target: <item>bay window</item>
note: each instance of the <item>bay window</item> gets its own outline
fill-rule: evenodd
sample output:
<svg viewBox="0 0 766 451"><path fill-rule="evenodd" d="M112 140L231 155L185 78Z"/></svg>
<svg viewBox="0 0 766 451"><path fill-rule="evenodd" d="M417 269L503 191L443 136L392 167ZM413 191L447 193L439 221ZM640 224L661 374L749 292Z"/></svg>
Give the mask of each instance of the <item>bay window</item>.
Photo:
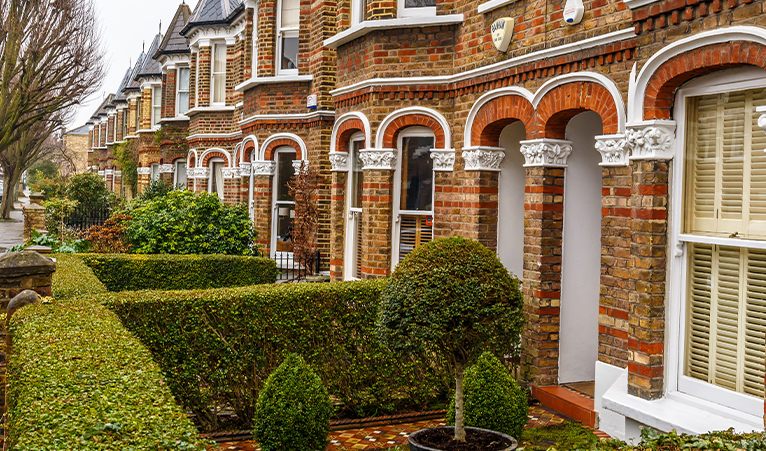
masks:
<svg viewBox="0 0 766 451"><path fill-rule="evenodd" d="M226 84L226 66L227 48L226 44L216 44L212 46L213 52L212 77L211 81L212 103L220 105L225 104Z"/></svg>
<svg viewBox="0 0 766 451"><path fill-rule="evenodd" d="M397 17L400 18L420 16L436 16L436 0L398 0L398 4Z"/></svg>
<svg viewBox="0 0 766 451"><path fill-rule="evenodd" d="M189 109L189 99L190 69L187 67L182 67L177 69L177 86L176 109L176 116L184 115Z"/></svg>
<svg viewBox="0 0 766 451"><path fill-rule="evenodd" d="M285 75L298 75L298 67L299 36L300 14L300 0L280 0L280 4L277 35L278 43L278 49L277 53L279 58L278 67L278 74Z"/></svg>
<svg viewBox="0 0 766 451"><path fill-rule="evenodd" d="M157 127L162 114L162 90L160 86L156 86L152 88L152 99L151 122L151 126L153 129Z"/></svg>

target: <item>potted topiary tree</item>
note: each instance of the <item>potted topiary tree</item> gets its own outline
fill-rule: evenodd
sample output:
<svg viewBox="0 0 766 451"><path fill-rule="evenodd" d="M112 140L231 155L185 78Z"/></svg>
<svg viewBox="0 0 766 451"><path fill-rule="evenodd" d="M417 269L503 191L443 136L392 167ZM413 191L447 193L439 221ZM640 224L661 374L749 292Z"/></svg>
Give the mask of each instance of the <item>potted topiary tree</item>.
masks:
<svg viewBox="0 0 766 451"><path fill-rule="evenodd" d="M455 428L432 428L419 431L409 437L411 451L424 451L444 449L479 449L491 451L515 450L516 441L506 435L481 429L465 427L463 385L465 368L473 362L487 349L508 355L518 352L523 319L522 307L523 303L518 280L507 271L494 253L475 241L458 237L434 240L415 249L397 267L390 278L382 298L378 329L381 339L393 348L404 352L421 351L444 358L455 375ZM484 445L475 441L486 439Z"/></svg>

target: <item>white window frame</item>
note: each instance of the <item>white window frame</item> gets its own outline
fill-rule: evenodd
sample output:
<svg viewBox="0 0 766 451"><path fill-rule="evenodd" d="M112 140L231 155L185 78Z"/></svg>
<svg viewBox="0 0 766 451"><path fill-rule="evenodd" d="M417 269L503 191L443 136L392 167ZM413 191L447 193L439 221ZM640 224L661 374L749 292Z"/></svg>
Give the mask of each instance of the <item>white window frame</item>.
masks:
<svg viewBox="0 0 766 451"><path fill-rule="evenodd" d="M218 193L217 189L213 184L215 173L215 164L223 164L225 169L225 159L218 157L212 157L208 162L209 173L208 180L208 193L213 193L217 194L220 200L223 201L225 197L225 179L221 178L222 184L222 193Z"/></svg>
<svg viewBox="0 0 766 451"><path fill-rule="evenodd" d="M128 135L128 121L129 107L127 108L122 110L123 112L122 119L123 117L122 123L122 127L123 133L122 140L124 141L125 139Z"/></svg>
<svg viewBox="0 0 766 451"><path fill-rule="evenodd" d="M415 216L429 216L434 217L435 171L432 171L432 208L430 211L406 210L400 210L401 195L402 171L403 157L402 153L403 147L403 139L407 137L428 137L433 138L435 147L436 140L435 133L430 128L422 126L412 126L404 129L400 132L397 138L396 149L396 167L394 177L393 204L392 258L391 265L392 272L395 269L399 261L400 231L400 215Z"/></svg>
<svg viewBox="0 0 766 451"><path fill-rule="evenodd" d="M397 18L433 16L434 18L436 15L436 6L430 7L405 8L405 0L397 0Z"/></svg>
<svg viewBox="0 0 766 451"><path fill-rule="evenodd" d="M278 209L282 206L292 206L294 211L295 205L295 201L281 201L277 200L278 192L278 187L282 182L279 178L279 155L293 153L297 156L297 149L290 146L280 146L274 153L273 159L275 164L276 165L272 183L272 205L271 228L270 253L272 257L276 257L277 249ZM293 252L285 252L286 255L293 256Z"/></svg>
<svg viewBox="0 0 766 451"><path fill-rule="evenodd" d="M105 144L109 142L109 120L108 115L105 121Z"/></svg>
<svg viewBox="0 0 766 451"><path fill-rule="evenodd" d="M254 12L253 27L252 37L253 45L252 53L251 72L251 78L256 78L258 75L258 20L257 8Z"/></svg>
<svg viewBox="0 0 766 451"><path fill-rule="evenodd" d="M118 123L117 125L119 115L115 113L114 118L113 133L113 137L112 142L116 142L117 140L117 131Z"/></svg>
<svg viewBox="0 0 766 451"><path fill-rule="evenodd" d="M195 66L195 99L194 106L197 107L199 106L199 54L200 56L199 49L196 53Z"/></svg>
<svg viewBox="0 0 766 451"><path fill-rule="evenodd" d="M689 243L701 243L766 249L766 241L758 241L684 234L683 230L686 181L684 177L686 112L686 100L690 97L766 87L766 76L761 69L745 68L719 72L694 80L678 91L675 100L675 118L677 128L671 178L671 199L676 205L670 204L670 267L667 300L668 325L666 394L672 397L674 393L685 394L759 417L763 415L763 398L736 392L684 375L686 357L687 321L687 289ZM753 133L764 133L761 129Z"/></svg>
<svg viewBox="0 0 766 451"><path fill-rule="evenodd" d="M180 98L182 93L186 93L190 98L190 82L185 91L181 89L180 84L181 79L180 74L183 69L189 72L189 82L191 73L189 66L180 66L176 68L176 88L175 111L175 116L177 117L185 115L186 111L182 112L180 110ZM187 106L187 112L191 107L190 102Z"/></svg>
<svg viewBox="0 0 766 451"><path fill-rule="evenodd" d="M174 187L178 185L180 183L178 179L179 171L178 169L180 164L183 164L186 170L187 169L188 170L187 160L185 159L179 159L175 161L174 162L174 168L173 181ZM187 180L183 182L185 187L188 183L188 174L187 176Z"/></svg>
<svg viewBox="0 0 766 451"><path fill-rule="evenodd" d="M344 226L345 233L344 280L360 280L355 276L357 248L361 243L357 241L357 237L354 229L358 226L358 222L362 220L363 210L361 206L357 207L351 207L351 196L354 188L353 183L353 160L358 159L359 155L354 150L354 143L360 143L360 150L365 148L365 135L361 132L356 132L350 138L348 144L348 158L349 162L347 179L346 192L347 199L346 204L346 220Z"/></svg>
<svg viewBox="0 0 766 451"><path fill-rule="evenodd" d="M351 26L354 26L364 22L366 11L366 0L351 0L350 16L350 20ZM435 10L434 13L435 16Z"/></svg>
<svg viewBox="0 0 766 451"><path fill-rule="evenodd" d="M143 94L141 94L136 100L136 131L141 130L141 114L142 106Z"/></svg>
<svg viewBox="0 0 766 451"><path fill-rule="evenodd" d="M226 57L224 60L224 68L223 72L215 72L215 59L217 52L219 52L221 48L224 49L224 53L227 54L228 50L228 45L224 42L211 43L211 61L210 72L211 76L210 83L210 101L211 105L221 106L226 104L226 87L225 89L227 62ZM215 101L215 75L223 75L224 82L223 101Z"/></svg>
<svg viewBox="0 0 766 451"><path fill-rule="evenodd" d="M159 163L152 163L150 166L150 183L154 181L155 181L159 180L160 176L160 167Z"/></svg>
<svg viewBox="0 0 766 451"><path fill-rule="evenodd" d="M282 28L282 10L283 0L278 0L277 19L277 43L276 62L275 67L277 75L287 76L299 74L299 68L291 69L282 69L281 67L283 50L283 37L296 37L300 40L300 27L294 28Z"/></svg>
<svg viewBox="0 0 766 451"><path fill-rule="evenodd" d="M159 128L159 121L162 117L162 87L154 84L151 88L151 129L154 130ZM158 99L159 97L159 104L154 104L157 99L154 95L159 91Z"/></svg>

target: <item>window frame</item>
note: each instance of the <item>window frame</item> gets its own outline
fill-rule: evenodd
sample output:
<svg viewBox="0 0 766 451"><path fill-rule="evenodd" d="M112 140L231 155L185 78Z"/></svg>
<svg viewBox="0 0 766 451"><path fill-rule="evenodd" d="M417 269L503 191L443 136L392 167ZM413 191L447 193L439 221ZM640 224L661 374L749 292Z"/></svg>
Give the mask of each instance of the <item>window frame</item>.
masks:
<svg viewBox="0 0 766 451"><path fill-rule="evenodd" d="M190 78L191 72L189 66L178 66L176 69L176 80L175 115L177 117L185 115L187 111L191 108L190 101L187 105L186 111L180 112L180 102L181 94L186 93L187 95L187 102L190 97ZM182 90L180 82L181 78L180 74L182 70L188 71L188 85L185 90Z"/></svg>
<svg viewBox="0 0 766 451"><path fill-rule="evenodd" d="M280 180L279 174L279 156L285 154L294 154L297 159L298 152L296 148L288 145L277 147L273 154L273 160L275 164L275 171L272 180L272 203L271 226L270 253L274 258L277 254L278 209L283 206L291 207L294 212L295 206L295 200L288 201L282 200L278 200L279 185L287 182ZM280 251L292 256L293 252ZM293 159L291 162L297 161Z"/></svg>
<svg viewBox="0 0 766 451"><path fill-rule="evenodd" d="M406 0L397 0L397 18L418 17L426 17L436 16L436 6L423 7L411 8L406 8L405 5Z"/></svg>
<svg viewBox="0 0 766 451"><path fill-rule="evenodd" d="M362 220L363 209L362 206L352 207L352 194L356 194L356 188L353 183L354 161L359 159L358 152L364 149L366 144L364 133L360 131L355 133L349 138L348 145L348 157L349 161L346 188L346 194L347 198L346 207L346 220L344 226L345 235L344 276L344 280L361 280L354 275L357 264L355 251L360 245L361 237L356 238L356 233L350 228L359 224ZM360 143L358 150L355 150L355 143ZM361 169L362 177L364 177L364 171Z"/></svg>
<svg viewBox="0 0 766 451"><path fill-rule="evenodd" d="M365 21L366 9L366 0L351 0L350 17L350 22L351 26L359 25Z"/></svg>
<svg viewBox="0 0 766 451"><path fill-rule="evenodd" d="M174 169L173 179L174 181L174 187L181 183L178 179L179 171L179 165L183 163L185 170L188 170L188 164L186 158L181 158L173 161ZM188 185L188 174L183 183L185 187Z"/></svg>
<svg viewBox="0 0 766 451"><path fill-rule="evenodd" d="M215 72L215 62L216 54L218 54L220 48L224 48L224 54L227 55L228 49L228 45L224 42L211 43L211 58L210 77L211 75L210 84L210 105L221 106L226 105L226 88L227 66L227 61L226 56L224 59L223 72ZM215 82L216 75L223 76L223 85L224 83L223 97L222 101L216 101L215 98L216 87Z"/></svg>
<svg viewBox="0 0 766 451"><path fill-rule="evenodd" d="M159 121L162 119L162 87L158 85L153 85L151 88L151 129L154 130L160 127ZM155 104L155 101L159 101L159 104Z"/></svg>
<svg viewBox="0 0 766 451"><path fill-rule="evenodd" d="M150 169L150 183L154 181L156 181L160 179L160 167L159 163L153 163L149 165Z"/></svg>
<svg viewBox="0 0 766 451"><path fill-rule="evenodd" d="M216 186L214 189L215 173L215 168L217 164L222 164L224 169L226 163L224 159L220 157L213 157L208 160L209 175L208 176L208 193L214 193L218 196L221 201L223 201L225 197L225 180L221 174L221 186L222 188L220 194L218 191Z"/></svg>
<svg viewBox="0 0 766 451"><path fill-rule="evenodd" d="M762 241L696 235L683 233L686 219L684 202L687 198L687 186L685 162L686 152L686 101L691 97L762 88L766 88L766 78L761 69L737 68L713 73L691 81L676 93L674 117L677 127L671 178L670 228L670 266L667 299L667 309L668 339L666 345L667 363L666 395L677 393L703 399L759 417L763 415L763 398L733 391L685 375L688 327L687 313L688 309L688 291L689 255L691 243L711 244L730 247L766 249L766 240ZM754 133L764 133L763 130L753 130Z"/></svg>
<svg viewBox="0 0 766 451"><path fill-rule="evenodd" d="M284 0L278 0L277 17L277 28L276 39L277 43L276 62L275 67L277 76L282 76L299 75L299 70L297 67L294 69L282 69L281 67L283 51L283 38L287 37L288 38L297 37L300 44L300 11L299 14L299 27L282 28L282 19ZM296 63L300 53L300 49L299 47L296 57Z"/></svg>
<svg viewBox="0 0 766 451"><path fill-rule="evenodd" d="M128 135L128 119L129 107L125 109L123 109L122 119L123 117L122 124L123 133L122 136L122 140L123 142Z"/></svg>
<svg viewBox="0 0 766 451"><path fill-rule="evenodd" d="M140 131L142 126L141 121L142 106L143 98L143 94L140 95L140 96L136 98L136 131Z"/></svg>

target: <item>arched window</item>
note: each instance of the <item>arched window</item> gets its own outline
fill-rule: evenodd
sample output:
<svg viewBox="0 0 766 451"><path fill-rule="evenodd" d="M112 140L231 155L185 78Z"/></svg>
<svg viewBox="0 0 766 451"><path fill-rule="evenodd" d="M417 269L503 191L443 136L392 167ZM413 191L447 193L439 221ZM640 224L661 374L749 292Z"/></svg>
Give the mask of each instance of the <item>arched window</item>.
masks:
<svg viewBox="0 0 766 451"><path fill-rule="evenodd" d="M361 241L363 184L363 176L362 163L359 157L359 152L365 147L364 134L358 131L350 138L348 147L349 151L350 166L347 181L347 209L346 236L345 275L345 279L361 279L362 254Z"/></svg>
<svg viewBox="0 0 766 451"><path fill-rule="evenodd" d="M273 207L272 230L272 255L276 252L293 252L293 245L292 234L295 215L295 202L287 184L294 178L295 170L292 163L296 158L296 151L292 147L284 146L276 149L275 158L277 164L276 173L273 182Z"/></svg>

